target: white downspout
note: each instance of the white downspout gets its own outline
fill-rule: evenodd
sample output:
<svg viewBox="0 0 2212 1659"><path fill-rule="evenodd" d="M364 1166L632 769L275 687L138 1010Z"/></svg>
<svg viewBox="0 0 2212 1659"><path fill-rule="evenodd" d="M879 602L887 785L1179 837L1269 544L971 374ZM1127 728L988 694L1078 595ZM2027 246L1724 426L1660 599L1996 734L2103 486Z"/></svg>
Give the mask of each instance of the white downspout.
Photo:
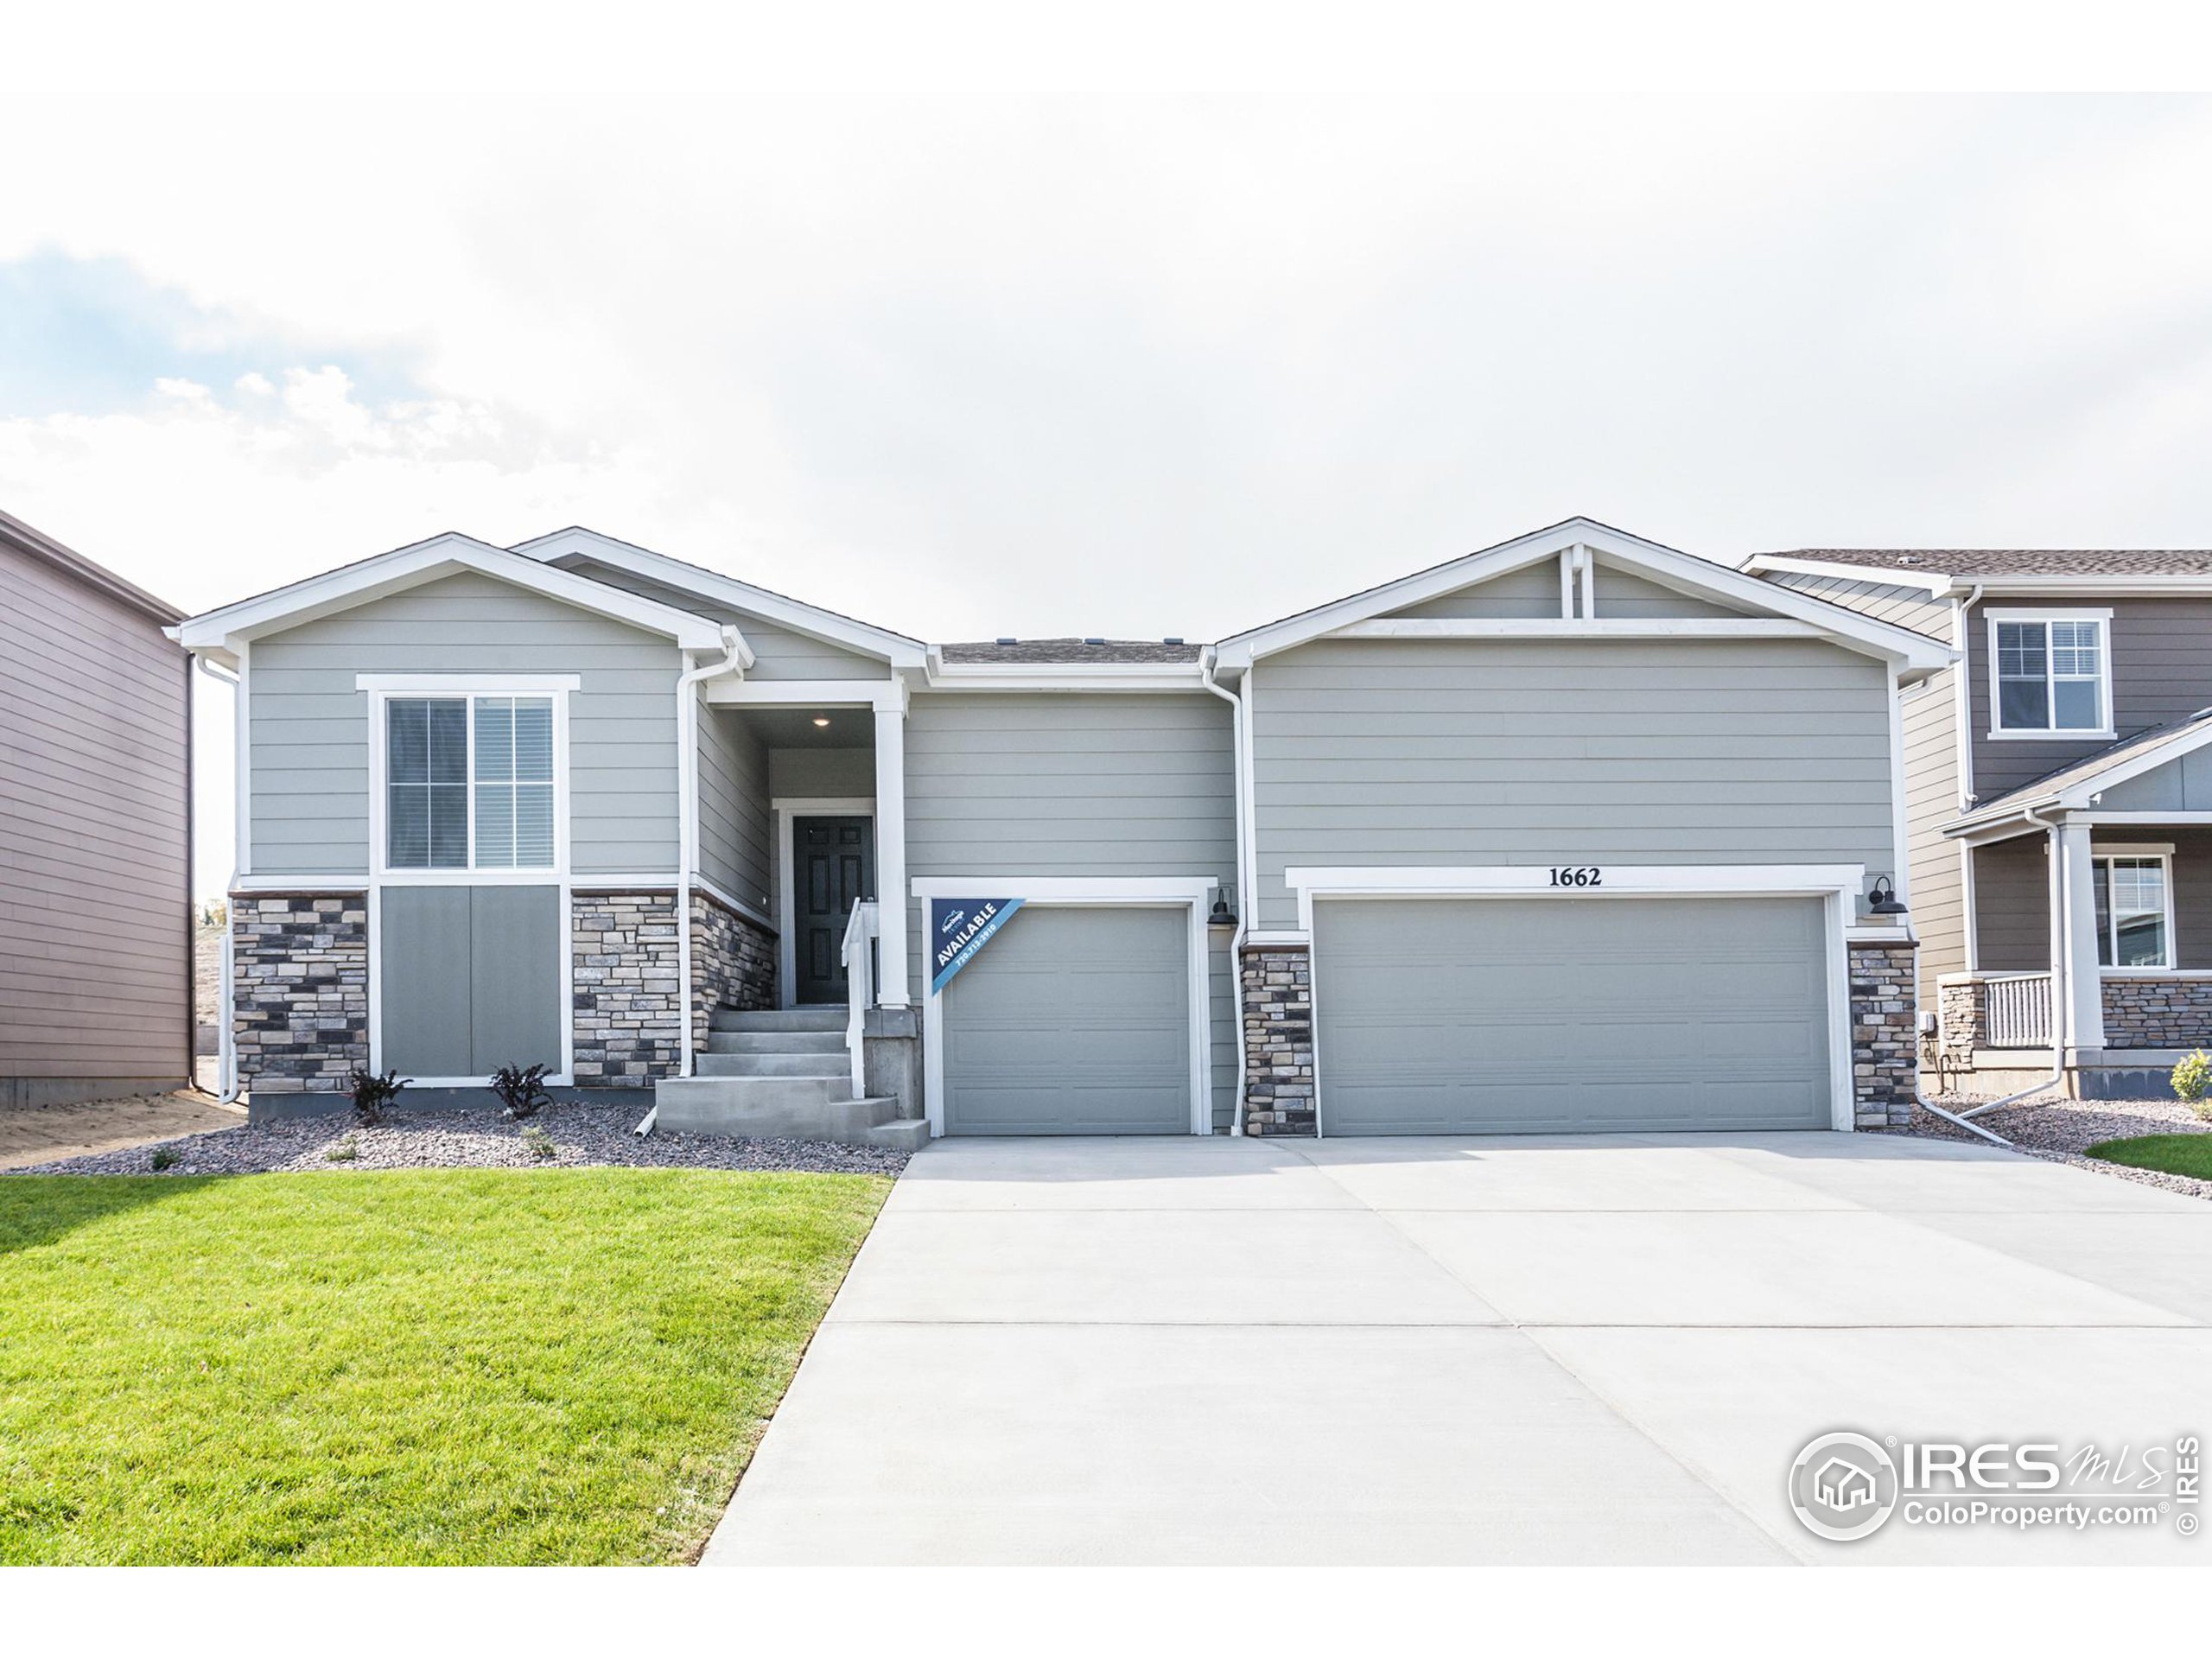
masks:
<svg viewBox="0 0 2212 1659"><path fill-rule="evenodd" d="M226 918L219 956L218 1100L224 1104L234 1103L239 1094L235 1044L235 973L233 947L236 918L231 914L232 892L237 887L238 873L235 868L226 885L225 903ZM235 698L242 694L238 677L225 672L201 653L193 652L194 660L199 670L218 683L230 686ZM234 839L245 834L245 824L234 825Z"/></svg>
<svg viewBox="0 0 2212 1659"><path fill-rule="evenodd" d="M690 905L698 856L697 754L698 716L697 687L708 680L733 674L740 677L753 659L735 626L725 626L721 630L725 657L718 663L688 670L679 679L677 691L679 722L679 866L676 899L678 955L679 1077L694 1076L692 1018L693 953Z"/></svg>
<svg viewBox="0 0 2212 1659"><path fill-rule="evenodd" d="M1231 693L1214 680L1217 654L1210 646L1200 654L1200 678L1205 689L1230 703L1232 710L1232 766L1235 775L1236 853L1237 869L1237 918L1229 947L1236 1033L1236 1083L1230 1135L1242 1136L1244 1132L1247 1071L1241 950L1250 925L1250 915L1255 895L1251 878L1248 830L1251 819L1244 758L1249 740L1247 708L1241 695L1243 684L1249 682L1249 669L1238 693Z"/></svg>

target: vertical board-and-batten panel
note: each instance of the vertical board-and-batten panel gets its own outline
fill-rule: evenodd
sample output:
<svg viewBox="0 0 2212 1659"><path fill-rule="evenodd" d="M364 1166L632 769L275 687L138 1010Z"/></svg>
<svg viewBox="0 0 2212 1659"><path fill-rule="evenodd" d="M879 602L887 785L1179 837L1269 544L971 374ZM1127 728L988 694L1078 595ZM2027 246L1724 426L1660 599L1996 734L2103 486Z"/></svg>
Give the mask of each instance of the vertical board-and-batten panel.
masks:
<svg viewBox="0 0 2212 1659"><path fill-rule="evenodd" d="M1209 875L1233 886L1236 862L1231 718L1227 703L1205 695L962 694L926 692L913 697L906 733L907 858L910 878L1004 874L1051 877L1128 878ZM1210 938L1210 1042L1216 1124L1225 1125L1234 1103L1236 1020L1226 931ZM910 913L911 984L924 995L925 919L918 904Z"/></svg>
<svg viewBox="0 0 2212 1659"><path fill-rule="evenodd" d="M1261 660L1252 672L1260 928L1287 931L1300 921L1283 871L1292 866L1464 866L1606 861L1643 864L1859 863L1877 871L1892 863L1888 671L1882 662L1813 639L1671 639L1321 640Z"/></svg>
<svg viewBox="0 0 2212 1659"><path fill-rule="evenodd" d="M188 1076L187 658L151 615L0 538L0 919L8 948L0 957L0 1078L54 1085L74 1080L175 1084ZM24 1098L48 1098L55 1089L25 1086Z"/></svg>
<svg viewBox="0 0 2212 1659"><path fill-rule="evenodd" d="M582 685L568 697L571 863L575 874L673 873L678 858L676 687L681 657L673 641L477 573L467 571L388 596L253 642L250 667L253 870L257 875L365 875L368 868L369 698L354 685L359 673L578 674Z"/></svg>
<svg viewBox="0 0 2212 1659"><path fill-rule="evenodd" d="M1902 694L1911 925L1921 941L1918 962L1922 1008L1934 1009L1939 978L1967 969L1964 887L1959 844L1941 833L1962 811L1957 715L1957 669L1948 667ZM1931 597L1924 588L1796 573L1772 573L1768 581L1950 644L1953 624L1950 601Z"/></svg>

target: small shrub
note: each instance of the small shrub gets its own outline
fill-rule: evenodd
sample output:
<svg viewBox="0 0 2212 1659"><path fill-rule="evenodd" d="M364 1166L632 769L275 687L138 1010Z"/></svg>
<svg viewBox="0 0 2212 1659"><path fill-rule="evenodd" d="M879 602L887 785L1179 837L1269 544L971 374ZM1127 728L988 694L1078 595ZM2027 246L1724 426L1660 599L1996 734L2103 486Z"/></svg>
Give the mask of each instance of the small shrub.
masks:
<svg viewBox="0 0 2212 1659"><path fill-rule="evenodd" d="M156 1172L167 1170L178 1161L178 1154L173 1147L167 1146L160 1146L153 1149L149 1158L150 1167Z"/></svg>
<svg viewBox="0 0 2212 1659"><path fill-rule="evenodd" d="M2209 1090L2212 1090L2212 1058L2202 1048L2188 1056L2173 1069L2171 1080L2177 1096L2191 1106L2200 1117L2212 1117L2212 1107L2205 1101Z"/></svg>
<svg viewBox="0 0 2212 1659"><path fill-rule="evenodd" d="M540 1125L531 1125L523 1129L522 1139L531 1153L537 1159L549 1160L557 1156L558 1148L552 1136Z"/></svg>
<svg viewBox="0 0 2212 1659"><path fill-rule="evenodd" d="M359 1121L365 1126L375 1126L383 1123L384 1115L406 1085L395 1071L388 1070L381 1077L356 1067L351 1074L352 1100Z"/></svg>
<svg viewBox="0 0 2212 1659"><path fill-rule="evenodd" d="M528 1119L552 1101L543 1083L548 1068L540 1063L524 1069L510 1064L499 1069L490 1078L489 1085L503 1102L505 1116L516 1120Z"/></svg>
<svg viewBox="0 0 2212 1659"><path fill-rule="evenodd" d="M358 1160L359 1150L355 1136L349 1134L326 1149L324 1155L326 1160L333 1162L351 1162Z"/></svg>

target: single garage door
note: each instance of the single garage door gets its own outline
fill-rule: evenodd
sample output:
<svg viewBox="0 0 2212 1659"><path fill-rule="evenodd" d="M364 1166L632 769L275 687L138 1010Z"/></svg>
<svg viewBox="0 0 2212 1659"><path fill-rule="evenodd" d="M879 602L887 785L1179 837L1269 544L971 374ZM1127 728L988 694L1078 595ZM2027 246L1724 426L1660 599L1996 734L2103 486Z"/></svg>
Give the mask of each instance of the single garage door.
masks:
<svg viewBox="0 0 2212 1659"><path fill-rule="evenodd" d="M1315 1009L1322 1126L1328 1135L1828 1128L1831 1119L1824 902L1800 898L1549 898L1319 901L1314 908Z"/></svg>
<svg viewBox="0 0 2212 1659"><path fill-rule="evenodd" d="M1182 1134L1191 1129L1188 911L1174 908L1047 906L1032 903L1020 909L945 987L942 1013L945 1128L948 1135Z"/></svg>

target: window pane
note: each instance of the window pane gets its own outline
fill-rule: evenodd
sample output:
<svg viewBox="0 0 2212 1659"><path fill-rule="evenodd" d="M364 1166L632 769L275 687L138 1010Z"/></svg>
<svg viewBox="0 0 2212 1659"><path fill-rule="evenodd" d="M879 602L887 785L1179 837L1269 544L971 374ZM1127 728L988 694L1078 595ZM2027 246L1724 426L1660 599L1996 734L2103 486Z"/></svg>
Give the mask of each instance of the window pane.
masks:
<svg viewBox="0 0 2212 1659"><path fill-rule="evenodd" d="M512 868L514 863L514 788L509 784L480 784L476 789L476 864L482 868Z"/></svg>
<svg viewBox="0 0 2212 1659"><path fill-rule="evenodd" d="M513 790L514 840L514 863L518 868L550 868L554 864L553 786L548 783L541 785L518 785Z"/></svg>
<svg viewBox="0 0 2212 1659"><path fill-rule="evenodd" d="M421 783L428 781L428 702L417 699L392 700L387 703L387 780L393 783Z"/></svg>
<svg viewBox="0 0 2212 1659"><path fill-rule="evenodd" d="M429 778L433 784L467 782L467 701L463 699L440 699L429 702Z"/></svg>
<svg viewBox="0 0 2212 1659"><path fill-rule="evenodd" d="M513 776L519 780L550 782L553 779L553 725L551 700L542 698L516 698L513 702L513 724L515 754Z"/></svg>
<svg viewBox="0 0 2212 1659"><path fill-rule="evenodd" d="M2043 678L2046 673L2044 625L2039 624L1999 623L1997 629L1999 677L2006 678Z"/></svg>
<svg viewBox="0 0 2212 1659"><path fill-rule="evenodd" d="M2097 677L2100 654L2099 626L2094 622L2062 622L2050 624L2050 644L2053 673L2061 676Z"/></svg>
<svg viewBox="0 0 2212 1659"><path fill-rule="evenodd" d="M1999 678L1999 729L2049 729L2049 689L2044 678L2029 679Z"/></svg>
<svg viewBox="0 0 2212 1659"><path fill-rule="evenodd" d="M2099 966L2113 966L2110 917L2110 864L2106 860L2093 861L2093 886Z"/></svg>
<svg viewBox="0 0 2212 1659"><path fill-rule="evenodd" d="M2058 729L2090 731L2098 729L2101 724L2100 683L2094 679L2061 679L2053 683L2056 718L2053 723Z"/></svg>
<svg viewBox="0 0 2212 1659"><path fill-rule="evenodd" d="M464 868L467 867L467 786L464 784L433 784L425 791L429 800L429 867L438 868Z"/></svg>
<svg viewBox="0 0 2212 1659"><path fill-rule="evenodd" d="M506 698L480 698L475 703L475 777L478 781L503 781L513 778L513 701Z"/></svg>
<svg viewBox="0 0 2212 1659"><path fill-rule="evenodd" d="M2164 920L2165 868L2158 859L2118 859L2097 861L2101 892L2108 885L2109 900L2101 913L2101 933L2109 933L2110 945L2101 951L2101 963L2123 967L2153 968L2170 966Z"/></svg>
<svg viewBox="0 0 2212 1659"><path fill-rule="evenodd" d="M393 785L389 788L387 861L391 868L426 868L429 857L429 791L422 785Z"/></svg>

